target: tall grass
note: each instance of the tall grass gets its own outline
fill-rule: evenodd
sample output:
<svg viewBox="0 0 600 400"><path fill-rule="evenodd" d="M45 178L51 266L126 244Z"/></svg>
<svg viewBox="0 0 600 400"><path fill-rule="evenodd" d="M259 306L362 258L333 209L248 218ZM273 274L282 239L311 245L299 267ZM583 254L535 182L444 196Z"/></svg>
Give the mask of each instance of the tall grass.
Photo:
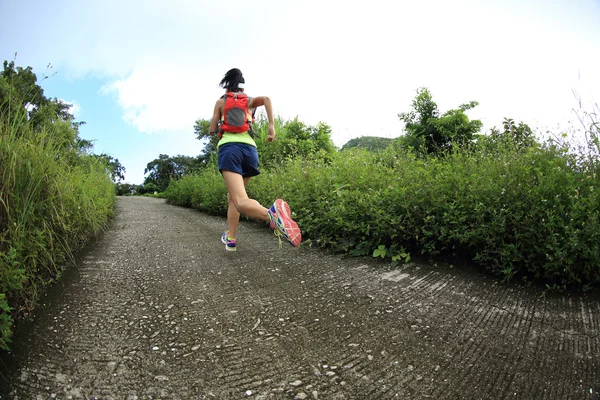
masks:
<svg viewBox="0 0 600 400"><path fill-rule="evenodd" d="M64 130L72 129L69 121L56 121L42 129L34 131L24 116L9 119L5 113L0 122L0 348L7 348L12 320L27 315L35 306L41 289L58 276L65 262L86 240L104 227L113 210L115 193L104 164L98 159L79 153L65 142Z"/></svg>

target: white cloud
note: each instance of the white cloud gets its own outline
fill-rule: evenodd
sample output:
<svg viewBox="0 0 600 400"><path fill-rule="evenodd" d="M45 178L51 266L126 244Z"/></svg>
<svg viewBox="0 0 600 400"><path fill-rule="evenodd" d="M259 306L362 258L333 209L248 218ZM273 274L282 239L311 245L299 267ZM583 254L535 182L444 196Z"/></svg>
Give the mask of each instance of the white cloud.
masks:
<svg viewBox="0 0 600 400"><path fill-rule="evenodd" d="M200 69L191 66L172 64L151 64L146 66L136 67L131 74L104 87L102 92L116 94L117 100L124 112L123 118L126 122L135 126L139 131L147 133L157 132L190 130L195 120L201 117L207 117L206 113L210 110L210 103L207 96L203 92Z"/></svg>
<svg viewBox="0 0 600 400"><path fill-rule="evenodd" d="M121 108L123 119L142 132L190 131L197 118L210 118L213 104L222 91L216 85L228 68L239 67L246 76L248 94L271 96L276 112L285 118L298 117L310 125L322 120L332 126L336 145L359 135L399 136L402 127L396 113L407 111L418 87L429 87L442 112L474 99L481 105L470 112L470 117L482 119L487 129L502 122L503 117L549 125L568 117L575 101L571 91L579 86L586 95L600 97L600 85L596 73L600 64L596 49L600 46L600 7L591 0L581 0L567 4L559 0L511 0L482 3L474 0L401 2L383 0L335 2L311 0L296 3L271 1L221 3L212 1L184 2L146 1L141 8L138 3L109 0L102 2L64 1L59 8L40 1L34 6L46 15L34 28L46 34L36 35L37 57L44 66L51 61L57 69L66 68L73 77L95 74L110 77L111 81L103 91L113 95ZM24 38L6 30L6 35L18 45ZM64 41L65 32L77 32Z"/></svg>
<svg viewBox="0 0 600 400"><path fill-rule="evenodd" d="M89 74L119 78L128 75L134 68L158 61L175 60L179 62L200 64L217 63L221 60L238 59L248 45L251 33L265 37L264 26L277 27L277 19L271 18L273 14L287 7L279 1L262 1L260 5L242 0L231 0L226 3L207 0L166 2L159 0L129 1L112 0L94 1L62 0L56 3L39 0L32 0L27 2L2 3L2 14L5 18L0 28L2 52L11 55L17 50L22 64L32 65L37 72L50 62L56 69L67 72L71 77L79 79ZM32 13L37 13L44 18L32 18ZM240 22L226 23L228 19L236 20Z"/></svg>
<svg viewBox="0 0 600 400"><path fill-rule="evenodd" d="M81 118L81 106L75 101L68 101L63 99L59 99L60 102L70 105L69 109L68 110L71 115L73 115L76 120Z"/></svg>

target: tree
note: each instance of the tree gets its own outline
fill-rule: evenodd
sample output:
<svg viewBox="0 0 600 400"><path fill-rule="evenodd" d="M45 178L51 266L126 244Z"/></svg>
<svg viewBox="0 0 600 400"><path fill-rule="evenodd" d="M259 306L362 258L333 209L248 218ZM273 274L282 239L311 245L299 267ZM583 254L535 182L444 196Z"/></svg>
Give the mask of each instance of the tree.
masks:
<svg viewBox="0 0 600 400"><path fill-rule="evenodd" d="M116 183L117 183L125 179L124 173L126 172L126 168L120 163L118 159L103 153L99 155L93 155L93 156L102 160L106 164L107 172L111 176L111 180Z"/></svg>
<svg viewBox="0 0 600 400"><path fill-rule="evenodd" d="M444 151L451 150L452 146L465 147L473 143L476 133L479 132L483 124L480 120L470 120L466 114L466 111L473 108L478 105L478 102L473 101L462 105L457 109L450 110L446 112L439 118L432 123L437 129L440 142L440 148Z"/></svg>
<svg viewBox="0 0 600 400"><path fill-rule="evenodd" d="M202 153L199 157L200 164L203 166L207 164L211 157L216 156L217 152L217 145L219 140L218 135L214 134L210 134L209 130L210 124L210 120L204 119L198 119L194 125L194 132L198 140L205 141L205 146Z"/></svg>
<svg viewBox="0 0 600 400"><path fill-rule="evenodd" d="M482 122L478 120L470 120L465 112L479 104L475 101L459 106L458 109L449 110L440 116L437 105L433 100L430 91L426 88L419 88L412 104L412 111L398 114L399 118L405 123L406 135L399 140L404 145L429 154L435 153L440 155L451 150L454 145L462 147L474 141L474 135L482 128Z"/></svg>
<svg viewBox="0 0 600 400"><path fill-rule="evenodd" d="M77 160L77 155L88 152L92 147L92 142L79 137L79 127L86 122L74 122L74 116L70 113L71 105L56 98L51 99L44 96L44 91L37 83L38 79L31 67L24 68L15 66L14 61L9 62L5 60L3 64L3 69L0 73L0 117L5 121L26 121L33 131L38 133L44 131L50 132L60 145L59 151L72 160ZM18 135L20 131L13 132ZM49 78L44 75L44 79Z"/></svg>
<svg viewBox="0 0 600 400"><path fill-rule="evenodd" d="M296 118L285 122L281 118L276 118L275 125L277 135L274 142L267 142L266 139L268 132L268 122L265 118L261 118L255 125L254 131L257 133L257 147L260 157L261 166L268 169L275 167L288 158L293 157L320 157L326 159L336 152L337 150L331 138L331 129L326 123L320 122L315 126L309 126L300 121Z"/></svg>
<svg viewBox="0 0 600 400"><path fill-rule="evenodd" d="M508 118L504 118L502 131L495 127L491 129L490 135L487 140L491 143L496 145L501 144L514 146L519 149L522 149L530 147L536 144L535 135L529 126L522 122L517 125L513 119Z"/></svg>
<svg viewBox="0 0 600 400"><path fill-rule="evenodd" d="M141 194L149 193L152 194L156 192L160 192L161 191L159 187L153 182L146 182L138 188L138 193Z"/></svg>
<svg viewBox="0 0 600 400"><path fill-rule="evenodd" d="M0 91L0 115L10 113L14 116L25 113L26 117L34 128L38 129L48 122L61 121L73 121L73 116L70 112L71 105L64 102L56 98L53 99L44 97L44 91L37 83L37 77L31 67L24 68L20 67L16 67L14 61L9 62L5 60L3 63L3 69L0 74L5 81L5 84ZM48 77L44 75L44 80Z"/></svg>
<svg viewBox="0 0 600 400"><path fill-rule="evenodd" d="M147 188L149 184L155 185L158 191L162 192L167 188L171 180L176 180L185 175L198 171L201 165L201 160L197 157L192 157L180 155L173 157L164 154L160 154L158 158L148 163L143 174L150 174L145 178L143 186Z"/></svg>
<svg viewBox="0 0 600 400"><path fill-rule="evenodd" d="M24 68L20 67L15 67L14 61L8 62L6 59L3 63L3 70L1 74L4 79L9 83L13 90L11 94L11 103L19 105L23 109L27 108L33 110L34 107L39 107L49 101L44 95L44 91L37 83L37 78L31 67Z"/></svg>

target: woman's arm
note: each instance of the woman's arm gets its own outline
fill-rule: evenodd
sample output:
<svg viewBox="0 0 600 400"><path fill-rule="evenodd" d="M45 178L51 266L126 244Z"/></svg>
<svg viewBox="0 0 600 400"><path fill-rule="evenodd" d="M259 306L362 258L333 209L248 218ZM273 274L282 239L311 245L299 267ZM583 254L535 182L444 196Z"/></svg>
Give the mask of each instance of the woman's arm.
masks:
<svg viewBox="0 0 600 400"><path fill-rule="evenodd" d="M256 108L264 105L267 115L268 121L271 125L273 122L272 104L270 98L266 96L259 96L257 97L253 97L250 101L248 105L249 108Z"/></svg>
<svg viewBox="0 0 600 400"><path fill-rule="evenodd" d="M268 132L269 132L267 140L271 142L275 137L274 121L272 109L272 104L270 98L266 96L259 96L251 99L249 103L249 108L256 108L264 105L267 114L268 124Z"/></svg>
<svg viewBox="0 0 600 400"><path fill-rule="evenodd" d="M218 121L221 119L222 113L221 109L222 109L224 100L220 99L216 102L214 109L213 114L209 128L209 133L212 134L216 133L218 125Z"/></svg>

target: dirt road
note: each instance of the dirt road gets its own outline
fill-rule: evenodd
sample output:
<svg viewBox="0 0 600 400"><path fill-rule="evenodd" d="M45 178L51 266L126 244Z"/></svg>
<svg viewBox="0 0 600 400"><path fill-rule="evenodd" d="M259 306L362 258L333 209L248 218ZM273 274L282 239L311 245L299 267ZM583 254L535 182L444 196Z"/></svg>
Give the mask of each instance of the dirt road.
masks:
<svg viewBox="0 0 600 400"><path fill-rule="evenodd" d="M368 258L340 258L310 247L278 247L277 239L265 225L243 221L238 236L238 252L226 252L220 238L226 220L168 204L156 198L124 197L117 200L117 214L111 229L79 256L78 269L72 268L44 299L31 321L20 326L13 347L2 368L3 399L459 399L597 399L600 388L600 302L597 296L542 296L540 289L504 285L473 271L413 264L395 270Z"/></svg>

